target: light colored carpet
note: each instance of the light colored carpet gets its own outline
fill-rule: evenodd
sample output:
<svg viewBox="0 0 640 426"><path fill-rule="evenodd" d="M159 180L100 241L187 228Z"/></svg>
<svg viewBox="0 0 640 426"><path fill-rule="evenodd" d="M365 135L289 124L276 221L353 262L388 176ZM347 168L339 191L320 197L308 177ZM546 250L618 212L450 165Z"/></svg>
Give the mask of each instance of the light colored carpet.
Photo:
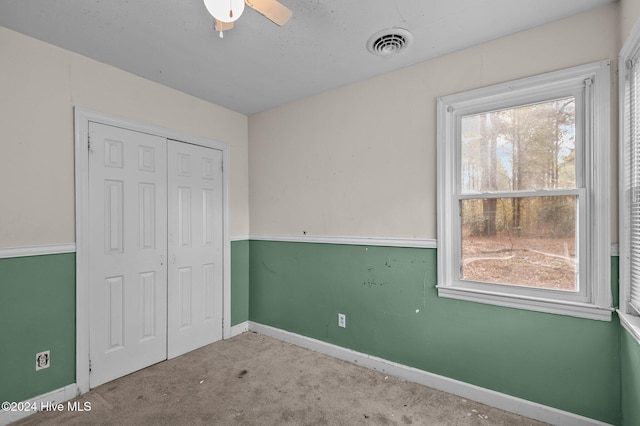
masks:
<svg viewBox="0 0 640 426"><path fill-rule="evenodd" d="M293 425L518 425L542 425L542 423L459 397L396 378L255 333L248 332L231 339L218 342L177 358L163 362L96 388L76 400L82 406L88 402L92 411L76 412L41 412L15 423L19 425Z"/></svg>

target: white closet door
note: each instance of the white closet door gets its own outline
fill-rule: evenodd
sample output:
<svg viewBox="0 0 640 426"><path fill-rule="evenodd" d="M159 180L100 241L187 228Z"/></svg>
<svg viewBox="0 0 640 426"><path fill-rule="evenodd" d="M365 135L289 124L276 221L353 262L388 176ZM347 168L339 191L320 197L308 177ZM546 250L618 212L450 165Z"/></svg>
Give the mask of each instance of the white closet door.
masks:
<svg viewBox="0 0 640 426"><path fill-rule="evenodd" d="M167 298L166 253L167 245L166 142L165 138L90 122L89 185L90 233L89 237L90 359L90 386L93 387L166 359L167 337Z"/></svg>
<svg viewBox="0 0 640 426"><path fill-rule="evenodd" d="M168 246L169 254L168 277L169 286L168 293L169 302L168 317L168 358L174 357L222 338L223 276L223 218L222 151L173 141L168 141L168 194L169 200L168 223Z"/></svg>

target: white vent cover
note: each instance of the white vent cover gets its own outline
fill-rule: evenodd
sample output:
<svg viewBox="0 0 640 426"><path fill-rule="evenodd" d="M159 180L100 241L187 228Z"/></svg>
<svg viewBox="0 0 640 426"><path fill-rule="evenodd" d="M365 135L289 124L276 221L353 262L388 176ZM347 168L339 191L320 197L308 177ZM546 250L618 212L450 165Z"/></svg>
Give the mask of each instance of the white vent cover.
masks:
<svg viewBox="0 0 640 426"><path fill-rule="evenodd" d="M400 52L407 47L412 40L412 35L407 30L400 28L393 28L382 30L372 35L367 42L367 49L372 53L379 56L385 56Z"/></svg>

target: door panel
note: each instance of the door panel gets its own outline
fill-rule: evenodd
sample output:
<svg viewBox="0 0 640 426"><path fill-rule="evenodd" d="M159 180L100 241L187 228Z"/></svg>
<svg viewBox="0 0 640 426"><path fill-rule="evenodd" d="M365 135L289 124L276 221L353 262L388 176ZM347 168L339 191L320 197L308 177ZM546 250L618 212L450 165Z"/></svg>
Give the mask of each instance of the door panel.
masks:
<svg viewBox="0 0 640 426"><path fill-rule="evenodd" d="M90 357L91 363L90 386L95 386L166 359L167 335L167 271L166 266L167 244L166 139L159 137L96 123L89 123L91 147L89 154L89 204L91 225L89 236Z"/></svg>
<svg viewBox="0 0 640 426"><path fill-rule="evenodd" d="M169 300L168 321L168 358L174 357L222 338L222 279L223 275L222 264L223 253L222 248L222 205L223 201L222 182L222 151L168 140L168 190L169 204L168 219L169 223L168 246L169 253L168 278L169 282L168 295Z"/></svg>

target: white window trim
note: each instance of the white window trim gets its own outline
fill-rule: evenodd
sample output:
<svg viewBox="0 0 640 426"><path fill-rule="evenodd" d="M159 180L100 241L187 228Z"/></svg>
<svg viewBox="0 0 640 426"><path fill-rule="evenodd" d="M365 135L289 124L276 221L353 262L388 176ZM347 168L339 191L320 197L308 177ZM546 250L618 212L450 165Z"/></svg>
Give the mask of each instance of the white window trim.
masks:
<svg viewBox="0 0 640 426"><path fill-rule="evenodd" d="M627 63L635 58L640 58L640 19L635 25L621 48L618 59L619 79L619 201L619 281L620 286L618 315L624 328L640 343L640 317L633 312L629 305L631 287L630 276L630 215L630 171L628 159L630 154L631 137L627 123L630 112L626 101L628 92L630 88L630 70Z"/></svg>
<svg viewBox="0 0 640 426"><path fill-rule="evenodd" d="M608 60L442 97L437 100L438 228L438 294L442 297L536 311L607 321L611 321L612 305L610 259L610 160L610 69ZM586 85L585 98L584 172L582 178L588 195L586 212L587 240L580 242L584 255L581 261L581 271L585 276L586 291L581 300L563 300L549 295L560 293L547 290L533 291L529 288L519 293L519 287L509 286L506 291L481 289L457 279L455 268L459 249L458 236L457 197L454 190L457 180L458 119L462 115L466 115L473 111L485 111L498 109L501 104L506 107L555 97L559 92Z"/></svg>

